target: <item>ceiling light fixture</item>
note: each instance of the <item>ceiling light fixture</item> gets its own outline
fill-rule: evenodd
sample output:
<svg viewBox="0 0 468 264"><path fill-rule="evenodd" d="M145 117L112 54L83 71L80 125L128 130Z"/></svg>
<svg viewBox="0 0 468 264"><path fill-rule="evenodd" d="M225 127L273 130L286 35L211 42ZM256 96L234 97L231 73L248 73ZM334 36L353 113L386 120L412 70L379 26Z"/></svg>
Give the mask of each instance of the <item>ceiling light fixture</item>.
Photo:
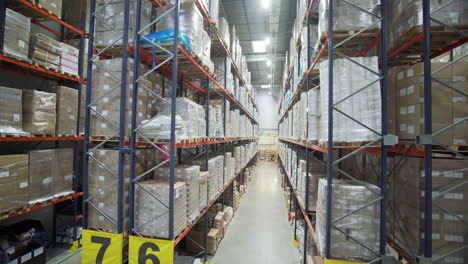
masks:
<svg viewBox="0 0 468 264"><path fill-rule="evenodd" d="M271 88L271 85L261 85L261 89L267 89Z"/></svg>
<svg viewBox="0 0 468 264"><path fill-rule="evenodd" d="M270 0L262 0L262 6L264 9L268 9L270 6Z"/></svg>
<svg viewBox="0 0 468 264"><path fill-rule="evenodd" d="M266 46L264 41L252 41L253 52L254 51L256 53L261 53L266 52Z"/></svg>
<svg viewBox="0 0 468 264"><path fill-rule="evenodd" d="M266 45L269 45L270 43L270 38L268 37L266 37L264 42L265 42Z"/></svg>
<svg viewBox="0 0 468 264"><path fill-rule="evenodd" d="M270 73L268 76L268 77L270 80L272 76L271 75Z"/></svg>
<svg viewBox="0 0 468 264"><path fill-rule="evenodd" d="M266 63L268 65L266 66L271 66L272 63L270 59L268 59Z"/></svg>

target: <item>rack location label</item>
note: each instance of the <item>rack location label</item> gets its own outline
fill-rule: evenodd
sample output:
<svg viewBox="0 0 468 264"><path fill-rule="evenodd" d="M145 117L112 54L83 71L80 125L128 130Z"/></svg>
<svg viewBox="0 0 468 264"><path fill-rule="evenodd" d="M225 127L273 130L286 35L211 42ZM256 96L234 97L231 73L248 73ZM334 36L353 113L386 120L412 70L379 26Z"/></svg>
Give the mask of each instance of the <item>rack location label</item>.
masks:
<svg viewBox="0 0 468 264"><path fill-rule="evenodd" d="M164 240L147 238L135 236L129 236L129 264L173 264L174 252L174 241L168 240Z"/></svg>
<svg viewBox="0 0 468 264"><path fill-rule="evenodd" d="M123 234L119 234L102 232L89 230L83 230L82 249L82 264L119 264L123 263L122 253L123 251Z"/></svg>

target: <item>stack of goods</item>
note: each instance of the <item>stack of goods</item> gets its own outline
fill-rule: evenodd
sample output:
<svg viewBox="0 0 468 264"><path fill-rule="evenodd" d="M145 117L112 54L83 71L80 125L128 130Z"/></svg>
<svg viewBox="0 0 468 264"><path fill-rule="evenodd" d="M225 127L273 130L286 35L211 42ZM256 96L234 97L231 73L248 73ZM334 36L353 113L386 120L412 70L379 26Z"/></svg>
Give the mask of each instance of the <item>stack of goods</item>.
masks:
<svg viewBox="0 0 468 264"><path fill-rule="evenodd" d="M23 61L30 62L29 57L29 45L30 39L31 19L16 12L12 10L7 8L5 15L4 40L3 54L6 56Z"/></svg>
<svg viewBox="0 0 468 264"><path fill-rule="evenodd" d="M115 136L118 131L120 119L120 104L114 102L120 102L121 89L119 85L122 73L122 58L114 58L116 59L101 60L97 62L98 66L93 69L92 90L91 101L96 101L91 112L91 136ZM138 93L137 114L136 112L137 124L148 118L155 116L155 110L149 99L152 94L144 89L139 89ZM133 77L132 77L134 60L128 57L127 62L127 87L126 91L127 95L127 102L125 111L127 124L125 126L126 130L125 134L130 136L131 130L131 119L132 113L131 109L134 98L132 98ZM138 82L152 90L152 84L146 77ZM147 67L140 63L140 68L139 72L147 72Z"/></svg>
<svg viewBox="0 0 468 264"><path fill-rule="evenodd" d="M351 5L343 3L334 6L333 25L333 31L357 31L365 29L378 29L380 25L378 18L380 15L380 0L359 0L353 2L353 4L366 11L375 15L374 17L365 12ZM325 34L328 30L329 0L320 0L319 7L319 34ZM321 35L322 39L327 35Z"/></svg>
<svg viewBox="0 0 468 264"><path fill-rule="evenodd" d="M217 177L216 180L216 193L219 193L222 189L224 187L223 184L224 163L224 156L221 155L214 158L216 163L215 164L215 172Z"/></svg>
<svg viewBox="0 0 468 264"><path fill-rule="evenodd" d="M119 165L119 150L98 150L92 152L89 164L89 195L95 197L90 200L98 209L94 208L93 206L89 206L89 217L88 215L89 226L95 228L99 228L106 231L117 231L117 227L110 219L117 221L118 197L117 185L113 183L117 181L116 176ZM125 171L125 178L129 178L129 166L126 160ZM124 208L128 206L128 195L125 195L124 200ZM125 180L124 189L128 190L128 180ZM128 211L124 209L124 217L128 217ZM110 171L106 168L109 168L113 171Z"/></svg>
<svg viewBox="0 0 468 264"><path fill-rule="evenodd" d="M19 134L24 133L22 129L23 122L22 97L22 89L17 89L4 87L0 87L0 133L17 133Z"/></svg>
<svg viewBox="0 0 468 264"><path fill-rule="evenodd" d="M181 44L185 46L187 50L196 54L201 57L200 48L203 47L203 37L202 35L204 30L203 23L203 16L194 2L190 2L186 3L181 3L179 11L179 35L178 37ZM154 34L154 41L159 44L172 43L174 36L174 13L173 6L170 5L158 8L156 10L158 18L164 15L160 20L160 21L157 25L157 33ZM171 9L173 10L169 13L166 12ZM198 48L197 52L194 51Z"/></svg>
<svg viewBox="0 0 468 264"><path fill-rule="evenodd" d="M23 105L22 109L23 115L23 129L27 132L34 134L38 134L50 136L54 136L56 128L56 94L33 90L23 90Z"/></svg>
<svg viewBox="0 0 468 264"><path fill-rule="evenodd" d="M424 85L423 81L424 67L424 63L420 63L410 66L406 66L396 67L396 77L394 89L388 89L396 91L396 94L391 92L389 94L390 105L397 105L396 116L396 121L397 134L400 138L409 139L413 139L419 135L424 134ZM434 81L432 84L432 106L433 110L432 121L433 133L437 132L457 122L461 122L451 128L434 136L433 140L435 145L468 145L468 121L461 121L466 118L466 112L467 106L466 97L462 94L452 90L440 83ZM445 63L437 62L433 62L431 66L433 72L438 72L431 76L461 91L468 89L468 62L462 61L451 67Z"/></svg>
<svg viewBox="0 0 468 264"><path fill-rule="evenodd" d="M62 0L37 0L37 5L43 9L47 10L48 11L59 18L61 18L62 12Z"/></svg>
<svg viewBox="0 0 468 264"><path fill-rule="evenodd" d="M394 1L391 1L388 15L393 18L389 20L390 42L392 47L402 44L403 38L406 34L414 34L412 29L420 27L423 25L423 14L422 1L414 0L398 0ZM448 3L445 1L430 1L431 17L448 25L456 27L468 25L468 19L465 14L468 12L468 3L464 0L455 0ZM433 23L434 26L443 26L438 23Z"/></svg>
<svg viewBox="0 0 468 264"><path fill-rule="evenodd" d="M320 139L321 123L321 116L320 95L320 91L318 87L316 88L312 88L308 93L308 122L309 126L308 135L308 141L313 144L317 144L318 140Z"/></svg>
<svg viewBox="0 0 468 264"><path fill-rule="evenodd" d="M212 115L215 120L215 128L214 126L215 132L215 136L218 137L224 137L224 133L223 110L223 105L224 105L222 100L211 100L210 103L213 107L209 109L213 110L214 111L209 114ZM211 120L211 115L210 117L210 122Z"/></svg>
<svg viewBox="0 0 468 264"><path fill-rule="evenodd" d="M34 63L49 69L52 69L58 71L60 65L60 61L62 53L61 47L61 43L53 39L42 34L33 34L31 37L31 45L30 56Z"/></svg>
<svg viewBox="0 0 468 264"><path fill-rule="evenodd" d="M97 3L100 7L99 14L99 19L96 19L95 32L95 43L96 47L102 47L122 45L123 38L122 38L124 27L124 19L125 1L112 1L98 0ZM150 0L141 0L142 7L140 16L142 28L151 23L153 11L154 10L153 5ZM137 0L130 0L130 14L129 21L136 21L136 10ZM128 39L129 43L133 42L135 29L135 23L129 23ZM148 27L142 34L148 34L152 32L152 27Z"/></svg>
<svg viewBox="0 0 468 264"><path fill-rule="evenodd" d="M326 178L327 170L326 166L318 162L313 162L308 165L310 166L309 177L308 198L307 196L308 206L309 210L316 211L317 204L318 190L318 184L320 179ZM301 159L300 164L301 168L304 168L302 175L302 180L298 187L299 194L302 200L304 205L306 200L306 188L307 178L305 169L305 165Z"/></svg>
<svg viewBox="0 0 468 264"><path fill-rule="evenodd" d="M219 1L221 0L209 0L209 14L212 21L215 25L219 25Z"/></svg>
<svg viewBox="0 0 468 264"><path fill-rule="evenodd" d="M230 38L231 40L229 29L229 25L227 21L224 17L220 17L219 20L219 26L218 24L219 32L219 36L222 42L223 41L226 45L228 47L230 47Z"/></svg>
<svg viewBox="0 0 468 264"><path fill-rule="evenodd" d="M70 136L76 134L77 116L78 106L78 90L67 87L61 86L57 86L57 110L56 133L57 136ZM81 103L84 104L84 102Z"/></svg>
<svg viewBox="0 0 468 264"><path fill-rule="evenodd" d="M170 186L169 182L160 182L149 180L140 183L135 192L136 196L135 222L136 230L139 233L164 238L168 238L180 234L187 225L187 216L186 212L187 206L187 193L186 184L183 182L176 182L174 185L174 233L169 235L169 212L167 206L169 203L169 197ZM153 196L158 197L161 202L155 200ZM148 194L149 191L152 195Z"/></svg>
<svg viewBox="0 0 468 264"><path fill-rule="evenodd" d="M365 261L372 260L378 258L372 252L360 245L351 241L349 235L375 252L379 252L379 240L380 220L380 203L373 203L358 211L355 210L379 198L380 193L380 189L376 186L370 184L362 185L358 185L352 182L340 180L334 180L332 187L333 192L332 197L334 197L331 208L332 221L341 217L345 217L339 221L335 221L333 225L347 233L344 234L336 230L332 230L330 239L331 243L331 256L336 257ZM327 179L320 179L319 184L317 208L317 229L318 247L321 255L324 256L325 246L327 199Z"/></svg>
<svg viewBox="0 0 468 264"><path fill-rule="evenodd" d="M59 70L64 73L67 73L74 76L78 76L79 75L78 71L79 63L79 50L69 45L64 43L60 43L61 47L61 53L60 66Z"/></svg>
<svg viewBox="0 0 468 264"><path fill-rule="evenodd" d="M208 122L209 128L209 137L215 137L216 135L216 114L215 109L214 107L210 105L209 108L210 113L209 116L209 124Z"/></svg>
<svg viewBox="0 0 468 264"><path fill-rule="evenodd" d="M30 151L29 156L29 200L29 204L33 204L47 200L53 197L54 193L54 172L55 150L41 150L39 151Z"/></svg>
<svg viewBox="0 0 468 264"><path fill-rule="evenodd" d="M186 184L186 193L187 191L186 202L187 206L186 210L188 223L194 220L198 215L200 211L200 172L200 166L176 166L174 172L175 180ZM161 167L155 170L155 180L161 180L168 181L170 174L170 167Z"/></svg>
<svg viewBox="0 0 468 264"><path fill-rule="evenodd" d="M208 186L209 172L207 171L200 171L200 175L199 194L199 208L201 212L207 205L208 199Z"/></svg>
<svg viewBox="0 0 468 264"><path fill-rule="evenodd" d="M177 116L180 116L186 129L187 137L191 138L196 137L200 137L204 136L206 131L203 131L204 126L200 125L205 123L205 116L200 114L203 113L203 107L197 104L191 100L185 97L181 97L176 99L176 110ZM170 116L171 112L170 105L163 103L160 105L159 114L161 115Z"/></svg>
<svg viewBox="0 0 468 264"><path fill-rule="evenodd" d="M231 152L226 152L225 155L225 170L226 168L225 175L225 183L226 183L234 177L234 165Z"/></svg>
<svg viewBox="0 0 468 264"><path fill-rule="evenodd" d="M53 171L53 181L54 197L59 198L59 197L73 193L73 163L74 153L73 149L55 149L54 152L55 158L54 156Z"/></svg>
<svg viewBox="0 0 468 264"><path fill-rule="evenodd" d="M362 67L356 67L355 62L365 66L369 69L375 72L379 72L377 57L356 57L353 63L346 59L338 59L334 60L334 74L341 77L335 78L333 83L335 97L334 104L366 87L365 91L362 91L358 94L352 96L343 102L335 106L335 108L357 120L378 133L381 131L381 96L379 76ZM334 142L360 142L371 141L376 139L380 136L366 128L335 110L334 120L333 139ZM321 126L321 135L320 142L328 142L328 98L329 89L328 78L328 69L329 61L320 62L320 85L322 113Z"/></svg>
<svg viewBox="0 0 468 264"><path fill-rule="evenodd" d="M199 245L203 245L205 240L205 232L203 231L193 230L186 236L190 239L185 240L187 241L187 249L188 251L198 253L204 249L199 247ZM207 254L214 255L216 252L220 239L220 230L215 228L210 228L207 235L208 240L207 241Z"/></svg>
<svg viewBox="0 0 468 264"><path fill-rule="evenodd" d="M466 250L462 250L468 239L468 229L466 223L466 217L468 213L467 199L468 187L466 181L468 174L468 160L442 159L432 159L432 233L433 255L441 256L453 252L437 262L446 264L453 263L467 263L468 259ZM404 251L412 255L419 255L424 253L424 205L423 200L425 195L424 180L424 158L405 158L393 175L394 181L390 184L389 201L390 212L388 234L390 239L402 247Z"/></svg>
<svg viewBox="0 0 468 264"><path fill-rule="evenodd" d="M208 162L208 168L207 178L208 176L207 184L208 194L207 192L208 202L212 201L217 194L217 183L219 175L218 174L218 170L220 170L216 168L217 163L216 158L210 158ZM203 171L206 171L206 164L205 159L197 159L191 162L193 163L191 164L200 166Z"/></svg>
<svg viewBox="0 0 468 264"><path fill-rule="evenodd" d="M27 206L29 198L28 184L29 168L29 155L6 155L4 156L0 156L0 213L8 211L12 209L22 208Z"/></svg>

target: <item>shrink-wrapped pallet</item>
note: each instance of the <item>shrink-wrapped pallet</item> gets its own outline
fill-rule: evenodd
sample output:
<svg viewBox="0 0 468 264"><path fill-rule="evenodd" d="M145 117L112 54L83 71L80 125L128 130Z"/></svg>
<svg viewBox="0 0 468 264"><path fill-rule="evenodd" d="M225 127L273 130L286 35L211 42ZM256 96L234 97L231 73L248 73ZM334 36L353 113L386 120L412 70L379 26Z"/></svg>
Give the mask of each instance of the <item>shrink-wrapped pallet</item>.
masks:
<svg viewBox="0 0 468 264"><path fill-rule="evenodd" d="M374 140L378 138L381 130L381 96L379 76L368 70L355 64L346 59L336 59L334 62L334 81L333 88L335 108L365 125L367 128L352 120L334 109L333 138L333 142L364 142ZM320 62L320 82L321 104L321 129L320 142L328 142L328 95L329 91L328 74L329 61ZM375 72L379 72L377 57L358 57L352 59L356 62ZM366 90L358 91L367 86ZM341 100L345 100L338 104Z"/></svg>
<svg viewBox="0 0 468 264"><path fill-rule="evenodd" d="M48 11L59 18L61 18L62 14L62 0L35 0L37 1L37 5L43 9L47 10Z"/></svg>
<svg viewBox="0 0 468 264"><path fill-rule="evenodd" d="M2 213L14 209L23 208L27 206L29 197L29 185L28 181L29 173L29 155L4 155L0 157L0 213Z"/></svg>
<svg viewBox="0 0 468 264"><path fill-rule="evenodd" d="M204 127L200 124L203 123L201 111L202 111L203 107L197 104L191 100L185 97L181 97L176 99L176 114L181 117L184 122L186 129L188 138L204 136L205 135L200 127ZM169 116L171 113L171 109L169 104L161 104L159 111L160 114Z"/></svg>
<svg viewBox="0 0 468 264"><path fill-rule="evenodd" d="M55 149L54 151L55 153L53 173L53 181L54 197L60 197L68 194L73 193L73 166L74 150L70 148L71 149Z"/></svg>
<svg viewBox="0 0 468 264"><path fill-rule="evenodd" d="M98 47L117 46L121 46L123 41L124 19L125 1L123 0L110 1L104 0L98 0L96 4L96 10L98 7L100 11L98 13L99 19L96 19L95 32L95 45ZM153 5L150 0L142 0L142 11L139 15L141 23L141 28L142 28L151 23L154 10ZM130 3L128 42L132 43L134 39L135 25L134 21L136 21L136 10L137 0L131 0ZM142 34L148 34L152 32L152 27L146 28Z"/></svg>
<svg viewBox="0 0 468 264"><path fill-rule="evenodd" d="M74 76L79 76L78 67L79 69L79 50L69 45L64 43L60 43L61 47L61 52L60 65L59 70L62 72L67 73Z"/></svg>
<svg viewBox="0 0 468 264"><path fill-rule="evenodd" d="M20 134L24 133L22 128L23 124L22 96L22 89L17 89L5 87L0 87L0 133L16 133Z"/></svg>
<svg viewBox="0 0 468 264"><path fill-rule="evenodd" d="M363 185L359 185L353 182L340 180L334 180L332 187L332 196L333 198L331 208L332 221L341 217L344 217L332 224L344 232L344 234L333 227L332 226L330 239L331 245L331 256L335 258L344 258L348 260L362 260L366 261L373 260L379 257L373 254L372 252L351 240L350 237L357 240L368 248L379 253L380 206L380 202L376 202L369 205L360 210L355 210L379 198L380 190L378 187L370 184ZM325 250L326 223L327 207L327 179L319 179L319 185L317 207L317 235L319 252L323 257Z"/></svg>
<svg viewBox="0 0 468 264"><path fill-rule="evenodd" d="M207 205L208 199L207 194L208 196L208 184L209 172L207 171L200 171L200 175L199 194L199 203L200 201L199 208L201 212Z"/></svg>
<svg viewBox="0 0 468 264"><path fill-rule="evenodd" d="M6 8L5 15L4 40L3 53L5 56L20 60L25 61L30 63L29 54L30 33L31 27L31 19L8 8Z"/></svg>
<svg viewBox="0 0 468 264"><path fill-rule="evenodd" d="M169 205L169 198L170 186L169 182L159 182L151 180L142 182L136 188L135 192L136 196L135 201L136 205L135 226L135 230L141 234L150 235L162 238L169 238L171 235L175 237L182 232L187 225L187 217L186 213L187 203L186 197L187 193L186 184L183 182L174 182L174 220L174 234L169 234L169 210L167 206ZM158 197L161 201L157 201L153 196ZM149 191L152 195L148 194Z"/></svg>
<svg viewBox="0 0 468 264"><path fill-rule="evenodd" d="M61 43L45 35L38 33L40 34L33 34L31 37L30 57L34 63L46 68L51 69L56 71L59 70L61 56L62 52L61 47Z"/></svg>
<svg viewBox="0 0 468 264"><path fill-rule="evenodd" d="M70 136L76 134L77 118L78 106L78 91L79 90L63 86L57 86L57 109L56 132L56 136ZM81 103L84 104L84 102Z"/></svg>
<svg viewBox="0 0 468 264"><path fill-rule="evenodd" d="M199 207L200 207L199 194L200 190L200 166L176 166L174 172L176 182L177 181L184 182L186 185L187 192L186 201L187 206L186 211L186 215L188 223L194 220L198 215L200 211ZM170 167L161 167L155 170L155 180L161 180L168 181L170 174Z"/></svg>
<svg viewBox="0 0 468 264"><path fill-rule="evenodd" d="M23 129L27 132L34 134L39 134L51 136L55 136L56 124L56 94L33 90L27 90L23 89Z"/></svg>
<svg viewBox="0 0 468 264"><path fill-rule="evenodd" d="M55 153L55 149L49 150L29 151L29 204L33 204L41 202L50 199L54 196L54 164L56 156Z"/></svg>
<svg viewBox="0 0 468 264"><path fill-rule="evenodd" d="M224 41L224 42L229 49L230 46L230 42L231 38L230 36L229 25L226 19L227 18L221 17L219 19L219 26L218 24L219 32L219 36L222 41Z"/></svg>

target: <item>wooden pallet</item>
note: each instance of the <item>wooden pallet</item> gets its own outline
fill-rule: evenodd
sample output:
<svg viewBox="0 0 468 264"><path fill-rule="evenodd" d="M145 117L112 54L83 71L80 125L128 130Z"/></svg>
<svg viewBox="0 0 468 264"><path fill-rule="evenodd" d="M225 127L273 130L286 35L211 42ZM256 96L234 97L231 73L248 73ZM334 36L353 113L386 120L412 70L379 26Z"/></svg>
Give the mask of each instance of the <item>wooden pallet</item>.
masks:
<svg viewBox="0 0 468 264"><path fill-rule="evenodd" d="M90 140L93 141L101 141L114 142L118 142L120 141L120 137L116 136L117 137L101 136L90 136ZM126 135L124 141L130 141L130 137Z"/></svg>
<svg viewBox="0 0 468 264"><path fill-rule="evenodd" d="M38 133L31 133L31 137L56 137L56 135L54 134Z"/></svg>
<svg viewBox="0 0 468 264"><path fill-rule="evenodd" d="M34 61L33 60L33 65L37 67L43 68L47 70L59 73L58 68L52 67L50 67L40 62Z"/></svg>
<svg viewBox="0 0 468 264"><path fill-rule="evenodd" d="M19 133L1 133L0 136L0 138L18 137L30 137L30 135L29 134Z"/></svg>
<svg viewBox="0 0 468 264"><path fill-rule="evenodd" d="M454 41L462 39L461 35L445 27L441 26L431 26L431 51L436 52L446 47ZM421 61L424 50L424 39L422 38L408 48L401 52L398 56L391 59L390 64L393 65L397 65L413 63ZM400 37L395 43L394 48L400 47L415 37L423 32L423 26L415 26L407 32ZM459 30L468 33L468 25L462 25L460 26L454 26Z"/></svg>
<svg viewBox="0 0 468 264"><path fill-rule="evenodd" d="M76 78L80 78L78 75L63 71L59 71L59 73L60 73L67 76Z"/></svg>
<svg viewBox="0 0 468 264"><path fill-rule="evenodd" d="M23 206L3 211L4 212L0 212L0 219L2 216L6 216L16 213L16 212L25 210L29 207L26 205Z"/></svg>

